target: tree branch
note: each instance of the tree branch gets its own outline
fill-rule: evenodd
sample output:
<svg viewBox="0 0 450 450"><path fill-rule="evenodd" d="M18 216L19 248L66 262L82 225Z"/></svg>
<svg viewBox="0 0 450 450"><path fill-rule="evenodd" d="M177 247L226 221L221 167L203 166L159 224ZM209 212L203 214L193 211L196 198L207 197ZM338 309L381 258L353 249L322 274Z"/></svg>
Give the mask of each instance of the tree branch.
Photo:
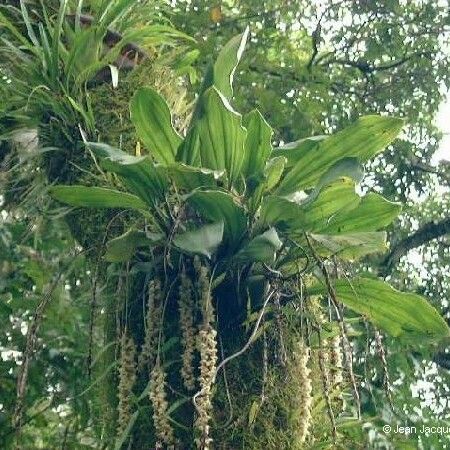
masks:
<svg viewBox="0 0 450 450"><path fill-rule="evenodd" d="M450 217L446 218L439 222L433 221L427 223L404 239L394 245L382 263L380 272L384 276L388 274L395 265L399 262L400 258L406 254L410 250L418 247L433 240L450 233Z"/></svg>
<svg viewBox="0 0 450 450"><path fill-rule="evenodd" d="M384 64L377 65L373 65L368 62L359 60L360 61L354 61L347 59L339 59L337 58L326 61L325 65L338 64L355 68L359 70L364 74L366 74L388 70L398 67L415 58L424 57L424 56L429 57L432 55L432 52L425 52L425 51L406 56L396 61Z"/></svg>

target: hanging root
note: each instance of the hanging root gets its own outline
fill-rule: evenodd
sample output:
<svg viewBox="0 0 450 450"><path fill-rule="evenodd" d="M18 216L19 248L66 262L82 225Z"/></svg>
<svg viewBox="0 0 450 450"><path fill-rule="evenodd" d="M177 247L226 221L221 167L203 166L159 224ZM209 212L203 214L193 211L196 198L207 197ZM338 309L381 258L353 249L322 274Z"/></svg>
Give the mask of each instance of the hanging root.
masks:
<svg viewBox="0 0 450 450"><path fill-rule="evenodd" d="M330 383L333 388L334 389L338 388L343 382L343 360L342 355L341 340L340 336L336 336L332 338L330 343L331 347L330 356Z"/></svg>
<svg viewBox="0 0 450 450"><path fill-rule="evenodd" d="M118 413L117 436L121 436L130 421L132 414L132 405L131 401L133 392L132 392L136 377L136 367L135 362L136 348L133 340L125 330L122 335L121 344L118 395Z"/></svg>
<svg viewBox="0 0 450 450"><path fill-rule="evenodd" d="M153 418L156 437L157 437L156 448L160 450L164 446L174 445L175 441L173 429L168 418L168 409L169 405L166 397L165 388L165 381L166 375L158 360L151 373L150 378L150 388L149 397L153 407Z"/></svg>
<svg viewBox="0 0 450 450"><path fill-rule="evenodd" d="M345 403L344 398L342 394L342 385L344 380L343 373L343 358L341 337L339 335L334 337L333 337L330 343L331 346L330 351L330 385L332 389L333 395L334 405L337 411L342 412L345 408Z"/></svg>
<svg viewBox="0 0 450 450"><path fill-rule="evenodd" d="M328 344L328 340L321 341L319 332L319 342L318 361L321 374L322 382L323 393L326 404L327 409L327 413L331 424L332 434L334 441L336 441L337 433L334 413L331 400L330 389L331 382L330 381L330 376L329 367L330 359L328 349L323 347L324 343Z"/></svg>
<svg viewBox="0 0 450 450"><path fill-rule="evenodd" d="M386 353L382 340L382 336L378 330L375 330L375 341L378 353L380 357L382 363L383 373L383 384L386 395L390 406L393 412L394 408L393 401L391 393L391 387L389 373L387 364Z"/></svg>
<svg viewBox="0 0 450 450"><path fill-rule="evenodd" d="M352 347L350 341L348 337L347 328L340 310L338 305L335 300L333 300L336 312L337 313L340 327L342 349L344 354L349 378L352 386L353 396L355 404L358 421L361 419L361 404L359 392L358 387L353 369L353 352Z"/></svg>
<svg viewBox="0 0 450 450"><path fill-rule="evenodd" d="M213 328L214 316L213 307L211 302L209 276L206 267L199 267L199 272L198 277L201 296L203 316L203 323L199 332L200 366L200 390L194 397L194 404L197 412L197 416L194 425L199 437L195 441L198 449L207 450L211 448L210 427L209 423L212 415L212 390L215 380L217 360L217 331Z"/></svg>
<svg viewBox="0 0 450 450"><path fill-rule="evenodd" d="M162 298L161 285L160 281L156 279L151 281L148 288L148 301L145 320L146 325L144 341L138 360L138 368L139 372L143 372L145 369L150 370L155 364L157 356L158 343L161 326L163 306Z"/></svg>
<svg viewBox="0 0 450 450"><path fill-rule="evenodd" d="M279 361L282 366L286 365L287 358L287 354L284 342L283 327L283 322L282 318L281 307L278 294L274 302L276 307L275 312L275 319L278 331L279 341Z"/></svg>
<svg viewBox="0 0 450 450"><path fill-rule="evenodd" d="M180 327L182 334L183 350L181 374L184 385L187 390L191 391L195 389L194 362L194 356L196 345L195 338L194 317L194 309L193 288L191 280L186 274L184 268L181 274L181 281L179 293L179 303Z"/></svg>
<svg viewBox="0 0 450 450"><path fill-rule="evenodd" d="M322 311L321 305L317 302L311 300L309 307L311 312L314 317L318 330L319 346L317 353L317 359L320 371L323 395L331 427L332 435L335 442L337 438L337 434L335 416L333 408L334 389L339 386L336 383L338 377L342 377L342 372L337 370L334 366L338 362L337 359L341 357L340 349L336 349L339 353L335 354L335 338L330 339L321 339L321 330L325 328L326 324L330 325Z"/></svg>
<svg viewBox="0 0 450 450"><path fill-rule="evenodd" d="M337 319L339 324L342 343L342 347L349 376L352 387L356 411L358 420L361 420L361 402L358 387L353 369L353 352L349 337L348 339L347 327L343 317L337 297L326 266L324 262L317 254L311 244L307 234L304 235L313 256L323 274L330 300L335 310Z"/></svg>
<svg viewBox="0 0 450 450"><path fill-rule="evenodd" d="M295 345L290 366L290 371L291 383L293 384L292 397L294 404L294 419L296 422L296 433L294 437L294 448L301 448L308 436L311 423L312 391L312 384L308 364L310 356L310 349L305 345L303 341L299 341Z"/></svg>

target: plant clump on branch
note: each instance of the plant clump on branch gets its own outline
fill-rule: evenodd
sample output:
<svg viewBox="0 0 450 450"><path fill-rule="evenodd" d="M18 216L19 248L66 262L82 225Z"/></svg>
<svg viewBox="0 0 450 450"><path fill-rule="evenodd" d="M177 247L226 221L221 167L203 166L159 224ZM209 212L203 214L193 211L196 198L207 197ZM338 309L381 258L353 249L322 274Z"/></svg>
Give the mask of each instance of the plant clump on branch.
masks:
<svg viewBox="0 0 450 450"><path fill-rule="evenodd" d="M383 150L402 130L402 120L383 116L364 116L340 132L321 139L312 138L273 148L271 128L256 109L242 116L233 109L232 76L240 59L248 34L248 30L228 43L211 66L200 92L185 136L176 132L168 105L158 92L146 86L137 90L130 102L131 118L144 152L135 156L103 143L87 142L86 147L95 156L102 171L109 172L120 180L121 190L95 186L51 186L50 191L55 199L73 206L130 211L143 218L122 235L106 242L105 257L120 273L121 267L131 268L126 274L136 280L138 294L130 306L133 312L130 324L141 345L140 378L144 388L149 381L149 397L153 412L153 424L142 417L140 426L129 431L137 440L140 430L150 433L146 445L173 446L176 440L183 448L211 449L213 436L221 434L223 442L213 441L220 448L252 429L270 427L287 435L287 429L299 448L314 440L312 417L313 382L311 370L319 365L324 401L318 405L319 414L329 419L333 444L339 439L333 406L333 389L343 389L341 343L345 345L346 367L354 393L354 410L360 412L359 394L352 368L351 347L346 314L360 315L382 331L404 341L440 339L450 333L447 324L424 298L396 291L386 283L363 275L342 279L327 270L332 261L353 261L386 248L386 234L379 230L388 225L399 215L400 206L373 192L361 197L355 189L363 174L362 164ZM237 362L244 379L248 368L257 368L258 377L248 384L228 383L227 369L235 370ZM229 415L220 434L221 424L212 419L224 414L214 404L225 397ZM150 284L146 309L140 302L148 287L137 282L157 273L160 281ZM248 417L237 417L240 412L232 410L237 397L246 396ZM300 325L305 338L288 351L295 323ZM334 312L325 321L319 303L328 301ZM270 378L289 383L282 387L270 386ZM253 438L253 447L262 448L268 444ZM273 350L267 345L267 340L278 343ZM270 398L283 398L283 402L271 403ZM270 432L260 434L270 441ZM148 364L149 372L141 370Z"/></svg>

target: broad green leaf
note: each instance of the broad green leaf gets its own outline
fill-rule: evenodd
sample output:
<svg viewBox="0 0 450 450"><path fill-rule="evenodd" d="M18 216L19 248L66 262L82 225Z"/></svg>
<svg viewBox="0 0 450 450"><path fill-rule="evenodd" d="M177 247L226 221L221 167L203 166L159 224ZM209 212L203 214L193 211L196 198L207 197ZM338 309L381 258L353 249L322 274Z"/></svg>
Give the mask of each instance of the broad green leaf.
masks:
<svg viewBox="0 0 450 450"><path fill-rule="evenodd" d="M77 185L66 186L62 185L51 186L49 192L52 197L59 201L73 206L97 208L122 208L129 209L147 210L147 204L136 196L131 194L110 189L98 187L92 187Z"/></svg>
<svg viewBox="0 0 450 450"><path fill-rule="evenodd" d="M230 101L233 96L233 76L237 66L242 56L248 38L249 30L248 26L243 33L235 36L227 42L219 53L214 64L209 67L207 71L200 90L200 95L213 85ZM196 118L198 110L193 113Z"/></svg>
<svg viewBox="0 0 450 450"><path fill-rule="evenodd" d="M315 200L304 204L300 204L285 198L271 195L264 199L261 209L260 223L264 226L276 225L280 229L292 231L299 233L306 231L319 231L327 226L328 222L340 211L350 211L358 205L361 199L356 193L353 181L346 178L343 178L323 188Z"/></svg>
<svg viewBox="0 0 450 450"><path fill-rule="evenodd" d="M173 163L167 167L168 174L179 190L180 189L190 191L201 188L216 188L219 184L224 182L225 171L216 171L199 167L194 167L179 163Z"/></svg>
<svg viewBox="0 0 450 450"><path fill-rule="evenodd" d="M341 279L334 282L337 298L346 306L365 317L378 327L394 337L402 338L409 341L415 340L419 341L425 339L438 340L450 335L450 330L446 323L435 308L428 303L424 298L416 294L397 291L385 282L379 280L360 277L349 281ZM320 284L308 289L310 295L326 293L325 287Z"/></svg>
<svg viewBox="0 0 450 450"><path fill-rule="evenodd" d="M242 172L245 177L247 177L261 173L272 150L271 140L273 132L272 128L267 123L258 110L253 110L248 115L244 116L243 123L247 130L247 134L244 147L245 152L242 167Z"/></svg>
<svg viewBox="0 0 450 450"><path fill-rule="evenodd" d="M201 167L200 144L198 131L197 127L193 126L189 131L178 149L176 160L186 164L190 166Z"/></svg>
<svg viewBox="0 0 450 450"><path fill-rule="evenodd" d="M401 210L401 205L387 200L380 195L375 193L370 193L363 197L357 206L350 211L342 210L330 219L330 221L320 231L327 234L369 231L376 231L384 228L392 222L399 214Z"/></svg>
<svg viewBox="0 0 450 450"><path fill-rule="evenodd" d="M377 253L386 251L386 232L363 232L361 233L353 233L333 235L315 234L310 234L310 236L315 243L317 243L316 250L322 256L336 255L344 259L354 260L371 253Z"/></svg>
<svg viewBox="0 0 450 450"><path fill-rule="evenodd" d="M214 76L213 83L226 98L231 99L233 95L233 76L237 66L242 56L249 34L249 29L248 25L243 33L232 38L222 49L218 55L214 67Z"/></svg>
<svg viewBox="0 0 450 450"><path fill-rule="evenodd" d="M237 204L233 197L228 193L220 191L197 191L187 197L188 203L197 210L201 216L208 220L216 222L223 221L225 228L225 237L230 244L230 251L232 251L242 238L247 230L247 224L245 212L241 206Z"/></svg>
<svg viewBox="0 0 450 450"><path fill-rule="evenodd" d="M129 231L118 237L109 241L106 248L105 259L110 262L122 262L131 259L134 255L137 248L153 245L164 237L162 234L149 234L142 231L134 230L129 230Z"/></svg>
<svg viewBox="0 0 450 450"><path fill-rule="evenodd" d="M297 161L305 152L309 151L313 148L317 147L319 142L329 137L329 135L316 135L285 144L279 147L275 148L273 152L273 157L282 156L286 158L286 169L290 169L295 165Z"/></svg>
<svg viewBox="0 0 450 450"><path fill-rule="evenodd" d="M276 157L270 159L266 164L263 175L259 174L247 179L247 191L249 199L248 204L249 211L253 214L257 211L261 203L264 193L273 189L279 181L283 173L286 161L286 157Z"/></svg>
<svg viewBox="0 0 450 450"><path fill-rule="evenodd" d="M168 186L168 182L162 166L155 166L148 156L134 156L106 144L98 143L88 143L89 148L97 155L102 157L101 166L106 170L120 175L124 183L128 189L138 196L148 204L153 205L163 198Z"/></svg>
<svg viewBox="0 0 450 450"><path fill-rule="evenodd" d="M401 130L404 122L400 119L373 115L363 117L345 129L321 141L317 145L305 148L305 150L297 153L297 159L295 164L282 181L279 186L277 193L282 196L313 186L320 178L336 161L345 157L354 157L363 163L381 151L392 142Z"/></svg>
<svg viewBox="0 0 450 450"><path fill-rule="evenodd" d="M279 238L278 234L274 228L270 228L270 229L254 238L241 250L236 254L236 258L241 261L254 261L272 263L275 259L276 251L280 249L283 244Z"/></svg>
<svg viewBox="0 0 450 450"><path fill-rule="evenodd" d="M287 160L285 157L280 156L272 158L268 161L264 170L265 182L264 190L269 191L275 187L278 183L283 173Z"/></svg>
<svg viewBox="0 0 450 450"><path fill-rule="evenodd" d="M182 139L174 129L172 125L172 120L169 108L165 101L157 92L150 88L140 88L134 95L131 101L130 109L132 121L136 128L137 134L156 161L163 164L168 164L174 162L176 153Z"/></svg>
<svg viewBox="0 0 450 450"><path fill-rule="evenodd" d="M322 188L330 184L339 178L346 177L352 179L357 183L360 182L364 175L364 169L358 161L358 159L353 157L346 157L339 160L328 169L320 178L312 193L308 197L307 201L309 202L317 198Z"/></svg>
<svg viewBox="0 0 450 450"><path fill-rule="evenodd" d="M224 222L216 222L216 223L204 225L196 229L192 230L176 235L173 240L173 244L178 248L183 251L190 253L203 255L211 259L211 257L223 240L224 226Z"/></svg>
<svg viewBox="0 0 450 450"><path fill-rule="evenodd" d="M184 162L192 165L193 161L199 162L199 166L215 170L226 170L229 182L233 184L241 175L244 152L244 146L246 131L241 124L241 115L233 110L226 99L216 88L212 87L205 92L200 100L202 107L199 117L195 124L195 129L191 131L188 141L182 146L180 155Z"/></svg>

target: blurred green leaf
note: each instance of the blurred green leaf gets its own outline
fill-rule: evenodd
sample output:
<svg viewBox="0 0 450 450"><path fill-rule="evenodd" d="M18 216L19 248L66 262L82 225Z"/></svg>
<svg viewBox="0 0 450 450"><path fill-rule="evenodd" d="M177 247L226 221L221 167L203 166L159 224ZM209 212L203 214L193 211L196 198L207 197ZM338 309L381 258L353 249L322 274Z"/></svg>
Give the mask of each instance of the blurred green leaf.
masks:
<svg viewBox="0 0 450 450"><path fill-rule="evenodd" d="M363 197L360 202L351 210L342 210L336 213L325 226L321 228L321 232L329 234L354 232L373 231L379 230L384 228L392 222L399 214L401 210L401 205L387 200L380 195L375 193L370 193Z"/></svg>
<svg viewBox="0 0 450 450"><path fill-rule="evenodd" d="M132 258L139 247L147 247L153 245L158 242L163 238L163 234L151 234L135 230L130 230L122 235L109 241L107 244L105 255L105 259L110 262L121 262L126 261Z"/></svg>
<svg viewBox="0 0 450 450"><path fill-rule="evenodd" d="M187 202L198 211L201 216L208 220L216 222L223 222L225 238L229 242L231 252L237 246L247 230L247 224L245 212L243 208L239 206L232 196L226 192L209 190L211 191L197 191L187 197Z"/></svg>
<svg viewBox="0 0 450 450"><path fill-rule="evenodd" d="M149 205L154 205L159 201L163 199L168 186L168 181L165 173L165 168L161 166L155 166L148 156L134 156L106 144L98 143L88 143L89 148L97 155L102 157L101 166L106 170L120 175L126 187Z"/></svg>
<svg viewBox="0 0 450 450"><path fill-rule="evenodd" d="M344 259L355 260L368 254L383 252L387 250L386 239L386 232L361 232L359 233L350 233L334 235L312 234L310 236L318 245L316 251L323 256L335 255Z"/></svg>
<svg viewBox="0 0 450 450"><path fill-rule="evenodd" d="M254 261L270 263L274 262L277 250L281 249L282 243L274 227L270 229L254 238L242 249L235 255L238 261Z"/></svg>
<svg viewBox="0 0 450 450"><path fill-rule="evenodd" d="M139 414L139 410L134 412L124 430L120 436L117 436L115 443L114 450L122 450L123 446L131 432L132 429L137 419Z"/></svg>
<svg viewBox="0 0 450 450"><path fill-rule="evenodd" d="M241 175L244 153L244 144L246 137L246 130L242 127L240 115L233 110L226 99L216 88L212 87L207 90L200 99L201 110L197 119L187 138L181 147L177 158L186 164L199 166L214 170L226 170L229 182L233 184Z"/></svg>
<svg viewBox="0 0 450 450"><path fill-rule="evenodd" d="M216 223L204 225L196 229L188 231L184 233L176 235L173 240L173 244L180 249L186 252L194 254L200 254L205 256L211 258L213 254L221 243L223 238L224 226L223 222L216 222Z"/></svg>
<svg viewBox="0 0 450 450"><path fill-rule="evenodd" d="M134 195L110 189L98 187L90 187L78 185L67 186L59 185L49 187L49 192L52 197L61 202L73 206L96 208L119 208L143 210L147 210L147 205L138 197Z"/></svg>
<svg viewBox="0 0 450 450"><path fill-rule="evenodd" d="M344 178L324 187L314 200L305 204L301 204L282 197L271 195L264 199L262 205L261 210L260 223L264 226L276 225L282 229L300 233L304 231L319 231L326 227L328 222L340 211L350 211L358 205L361 199L355 192L354 181Z"/></svg>
<svg viewBox="0 0 450 450"><path fill-rule="evenodd" d="M224 181L225 171L218 171L197 167L190 166L179 163L172 163L167 168L168 174L178 188L183 190L190 191L201 188L214 188L218 186L218 184Z"/></svg>
<svg viewBox="0 0 450 450"><path fill-rule="evenodd" d="M244 148L244 157L242 165L242 170L243 176L248 177L263 172L267 160L272 150L271 140L273 132L272 128L267 123L258 110L254 110L243 117L243 124L247 130L247 133Z"/></svg>
<svg viewBox="0 0 450 450"><path fill-rule="evenodd" d="M385 282L373 278L353 278L351 281L342 279L333 281L337 298L345 305L356 312L362 315L381 329L394 337L400 338L406 341L419 343L425 340L439 340L450 335L450 330L445 321L434 307L430 305L426 299L416 294L397 291ZM326 294L326 289L324 285L316 285L308 289L309 295Z"/></svg>
<svg viewBox="0 0 450 450"><path fill-rule="evenodd" d="M341 131L319 142L314 146L305 148L302 152L298 152L295 164L282 181L278 187L277 194L286 195L313 186L328 169L339 160L345 157L354 157L363 163L381 151L394 140L403 127L403 120L389 117L372 115L362 117L353 124Z"/></svg>

